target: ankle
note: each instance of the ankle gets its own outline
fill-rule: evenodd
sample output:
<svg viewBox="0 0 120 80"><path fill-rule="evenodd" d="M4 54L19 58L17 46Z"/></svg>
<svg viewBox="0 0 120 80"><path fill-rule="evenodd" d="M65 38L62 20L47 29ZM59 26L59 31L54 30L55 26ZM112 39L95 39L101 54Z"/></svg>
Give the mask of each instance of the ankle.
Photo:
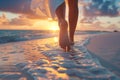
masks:
<svg viewBox="0 0 120 80"><path fill-rule="evenodd" d="M68 25L67 21L62 19L63 20L59 20L59 25L60 29L64 30L68 29Z"/></svg>
<svg viewBox="0 0 120 80"><path fill-rule="evenodd" d="M70 41L70 45L74 45L74 42Z"/></svg>

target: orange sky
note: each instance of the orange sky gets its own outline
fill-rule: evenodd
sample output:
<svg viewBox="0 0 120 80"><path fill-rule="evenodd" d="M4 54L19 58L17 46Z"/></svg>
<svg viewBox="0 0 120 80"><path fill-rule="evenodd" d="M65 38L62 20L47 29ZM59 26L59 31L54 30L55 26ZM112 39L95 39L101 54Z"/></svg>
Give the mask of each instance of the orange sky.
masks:
<svg viewBox="0 0 120 80"><path fill-rule="evenodd" d="M25 17L27 16L15 14L9 13L1 13L0 16L0 29L26 29L24 30L29 29L44 30L52 30L50 29L58 30L59 29L58 26L57 21L55 21L49 18L50 19L32 19ZM12 16L14 17L11 17Z"/></svg>
<svg viewBox="0 0 120 80"><path fill-rule="evenodd" d="M22 29L27 30L27 29L34 30L58 30L59 28L57 23L58 22L51 19L52 18L46 19L35 19L29 18L24 15L18 14L9 13L5 12L0 12L0 29L9 29L7 30L14 29L18 29L18 30ZM120 17L112 17L114 18L106 17L98 17L98 21L95 22L91 24L81 24L80 21L78 21L77 30L113 30L117 29L115 30L120 30Z"/></svg>

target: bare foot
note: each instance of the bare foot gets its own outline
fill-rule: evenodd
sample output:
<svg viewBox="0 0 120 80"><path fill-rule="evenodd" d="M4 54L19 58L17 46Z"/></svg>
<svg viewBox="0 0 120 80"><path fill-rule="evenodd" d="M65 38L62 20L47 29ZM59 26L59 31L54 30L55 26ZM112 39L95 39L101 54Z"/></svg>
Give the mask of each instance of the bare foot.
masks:
<svg viewBox="0 0 120 80"><path fill-rule="evenodd" d="M60 28L59 39L59 44L61 48L65 51L69 51L70 49L70 43L68 35L68 26L67 21L63 20L62 21L61 20L59 24Z"/></svg>
<svg viewBox="0 0 120 80"><path fill-rule="evenodd" d="M73 46L74 44L74 42L72 41L70 41L70 45Z"/></svg>

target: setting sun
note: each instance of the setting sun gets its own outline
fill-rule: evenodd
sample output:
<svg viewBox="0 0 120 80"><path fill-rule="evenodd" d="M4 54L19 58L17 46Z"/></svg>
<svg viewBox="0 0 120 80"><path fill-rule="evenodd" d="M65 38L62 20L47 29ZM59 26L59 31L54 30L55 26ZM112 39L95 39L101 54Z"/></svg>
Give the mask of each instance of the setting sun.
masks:
<svg viewBox="0 0 120 80"><path fill-rule="evenodd" d="M55 31L60 29L57 27L59 26L51 26L50 29L51 30Z"/></svg>
<svg viewBox="0 0 120 80"><path fill-rule="evenodd" d="M59 30L58 23L56 21L53 21L49 22L49 23L48 27L49 25L49 30L53 30L54 31Z"/></svg>

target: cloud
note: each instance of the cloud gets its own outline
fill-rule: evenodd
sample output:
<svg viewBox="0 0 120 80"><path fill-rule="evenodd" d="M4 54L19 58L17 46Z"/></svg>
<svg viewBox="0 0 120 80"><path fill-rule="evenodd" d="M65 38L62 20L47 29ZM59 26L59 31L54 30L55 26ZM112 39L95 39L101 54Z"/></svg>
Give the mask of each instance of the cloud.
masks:
<svg viewBox="0 0 120 80"><path fill-rule="evenodd" d="M27 16L22 15L16 18L10 19L12 20L7 19L6 14L4 12L1 17L0 15L0 25L14 25L25 26L26 25L31 26L32 24L32 20L27 18L25 17Z"/></svg>
<svg viewBox="0 0 120 80"><path fill-rule="evenodd" d="M0 29L3 29L12 30L10 29L14 30L12 29L18 30L22 30L20 29L25 30L50 30L52 28L57 26L58 25L56 21L52 21L50 18L50 20L38 19L30 19L23 15L20 16L15 18L9 19L6 17L5 12L4 15L3 13L1 17L0 15Z"/></svg>
<svg viewBox="0 0 120 80"><path fill-rule="evenodd" d="M9 21L6 17L5 13L3 13L0 17L0 25L6 23L10 22Z"/></svg>
<svg viewBox="0 0 120 80"><path fill-rule="evenodd" d="M32 26L32 21L29 19L23 16L19 16L18 18L15 18L11 20L8 24L11 25L25 25Z"/></svg>
<svg viewBox="0 0 120 80"><path fill-rule="evenodd" d="M120 4L120 0L92 0L91 4L88 5L84 7L85 15L86 16L118 16L119 14L119 13L120 9L119 11L120 5L118 5L118 2Z"/></svg>
<svg viewBox="0 0 120 80"><path fill-rule="evenodd" d="M30 8L31 0L11 0L13 1L7 0L0 0L0 10L3 11L7 11L17 13L31 13L32 12Z"/></svg>
<svg viewBox="0 0 120 80"><path fill-rule="evenodd" d="M13 1L9 0L0 0L0 11L9 12L15 13L22 14L26 15L28 18L43 18L41 19L48 17L44 14L43 13L42 11L41 13L40 6L42 4L44 4L39 1L45 1L43 0L11 0Z"/></svg>

